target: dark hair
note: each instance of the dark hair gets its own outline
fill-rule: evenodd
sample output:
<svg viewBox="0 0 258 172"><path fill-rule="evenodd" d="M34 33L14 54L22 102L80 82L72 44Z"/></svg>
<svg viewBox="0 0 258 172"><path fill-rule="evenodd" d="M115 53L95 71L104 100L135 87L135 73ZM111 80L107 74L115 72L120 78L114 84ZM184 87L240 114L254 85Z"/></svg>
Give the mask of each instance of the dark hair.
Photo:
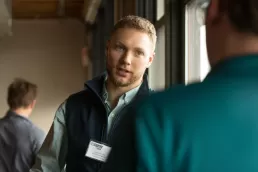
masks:
<svg viewBox="0 0 258 172"><path fill-rule="evenodd" d="M20 78L16 78L9 86L8 89L7 102L9 106L10 109L25 108L29 106L36 98L37 94L37 85L36 85L25 80Z"/></svg>
<svg viewBox="0 0 258 172"><path fill-rule="evenodd" d="M220 0L220 9L222 12L226 12L231 22L235 27L238 31L243 32L247 32L255 34L258 34L258 0Z"/></svg>

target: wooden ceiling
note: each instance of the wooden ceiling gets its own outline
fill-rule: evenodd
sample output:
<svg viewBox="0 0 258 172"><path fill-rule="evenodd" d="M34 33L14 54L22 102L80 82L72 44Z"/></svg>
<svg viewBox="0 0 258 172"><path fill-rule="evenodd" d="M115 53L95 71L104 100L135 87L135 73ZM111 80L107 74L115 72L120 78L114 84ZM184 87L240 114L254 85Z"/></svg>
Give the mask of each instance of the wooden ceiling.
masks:
<svg viewBox="0 0 258 172"><path fill-rule="evenodd" d="M58 10L60 9L59 0L13 0L12 3L12 14L14 19L41 18L56 18L60 17ZM83 12L84 0L64 0L65 4L64 5L64 16L67 17L78 18L82 18L83 14Z"/></svg>

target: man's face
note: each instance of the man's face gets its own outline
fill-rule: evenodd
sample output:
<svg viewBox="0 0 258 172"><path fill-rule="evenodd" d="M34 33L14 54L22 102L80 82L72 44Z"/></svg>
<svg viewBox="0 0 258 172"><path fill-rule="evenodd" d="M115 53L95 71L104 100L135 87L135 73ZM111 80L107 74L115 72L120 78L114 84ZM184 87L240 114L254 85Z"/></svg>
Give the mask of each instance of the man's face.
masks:
<svg viewBox="0 0 258 172"><path fill-rule="evenodd" d="M107 45L106 51L107 61L107 70L110 78L113 83L114 84L119 87L125 87L135 83L136 82L140 82L145 71L151 64L153 60L154 54L153 42L151 40L148 34L135 29L127 28L121 28L116 31L112 36Z"/></svg>

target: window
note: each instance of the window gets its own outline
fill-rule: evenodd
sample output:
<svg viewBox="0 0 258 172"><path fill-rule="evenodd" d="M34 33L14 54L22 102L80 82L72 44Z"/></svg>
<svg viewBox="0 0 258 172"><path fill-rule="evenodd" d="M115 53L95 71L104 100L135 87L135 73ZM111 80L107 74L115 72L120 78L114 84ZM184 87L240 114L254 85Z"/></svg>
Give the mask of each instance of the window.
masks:
<svg viewBox="0 0 258 172"><path fill-rule="evenodd" d="M149 69L149 79L150 87L155 90L160 90L165 88L165 48L165 26L161 26L157 31L157 37L156 50L154 60L150 68Z"/></svg>
<svg viewBox="0 0 258 172"><path fill-rule="evenodd" d="M206 45L206 33L205 26L202 26L200 29L200 79L201 81L205 78L208 73L210 69L210 65L208 59Z"/></svg>
<svg viewBox="0 0 258 172"><path fill-rule="evenodd" d="M156 20L159 20L164 16L165 12L165 0L157 0L156 3L157 1L156 14Z"/></svg>
<svg viewBox="0 0 258 172"><path fill-rule="evenodd" d="M199 1L197 0L193 0L188 4L186 5L185 12L185 66L185 83L188 84L194 82L199 82L203 80L209 71L210 67L207 56L206 43L206 37L205 26L201 26L197 21L197 16Z"/></svg>
<svg viewBox="0 0 258 172"><path fill-rule="evenodd" d="M155 90L161 90L165 88L166 73L165 62L165 41L166 43L165 34L165 22L164 18L165 12L165 0L156 0L156 6L154 6L156 13L156 17L155 25L157 32L157 38L154 61L148 71L149 73L149 83L151 88Z"/></svg>

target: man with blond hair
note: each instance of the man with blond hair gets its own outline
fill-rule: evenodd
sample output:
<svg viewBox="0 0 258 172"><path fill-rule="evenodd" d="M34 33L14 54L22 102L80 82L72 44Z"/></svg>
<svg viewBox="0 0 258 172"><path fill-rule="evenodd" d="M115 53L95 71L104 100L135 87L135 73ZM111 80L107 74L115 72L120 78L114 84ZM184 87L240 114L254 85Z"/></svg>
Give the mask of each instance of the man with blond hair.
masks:
<svg viewBox="0 0 258 172"><path fill-rule="evenodd" d="M43 142L45 135L43 131L36 126L28 119L32 112L36 103L37 91L37 86L23 79L19 78L14 81L9 85L8 89L7 98L7 102L9 106L9 109L4 117L0 121L0 172L28 172L34 163L36 155L38 152Z"/></svg>
<svg viewBox="0 0 258 172"><path fill-rule="evenodd" d="M154 26L146 19L136 16L126 16L116 23L106 46L106 65L107 71L99 76L85 83L85 89L68 97L60 106L55 114L54 121L43 145L38 155L35 166L30 170L34 172L59 172L66 166L66 172L98 172L103 162L105 162L111 149L109 145L109 140L128 107L135 103L140 99L150 93L150 89L148 85L147 78L145 71L151 64L153 60L156 41L156 32Z"/></svg>

